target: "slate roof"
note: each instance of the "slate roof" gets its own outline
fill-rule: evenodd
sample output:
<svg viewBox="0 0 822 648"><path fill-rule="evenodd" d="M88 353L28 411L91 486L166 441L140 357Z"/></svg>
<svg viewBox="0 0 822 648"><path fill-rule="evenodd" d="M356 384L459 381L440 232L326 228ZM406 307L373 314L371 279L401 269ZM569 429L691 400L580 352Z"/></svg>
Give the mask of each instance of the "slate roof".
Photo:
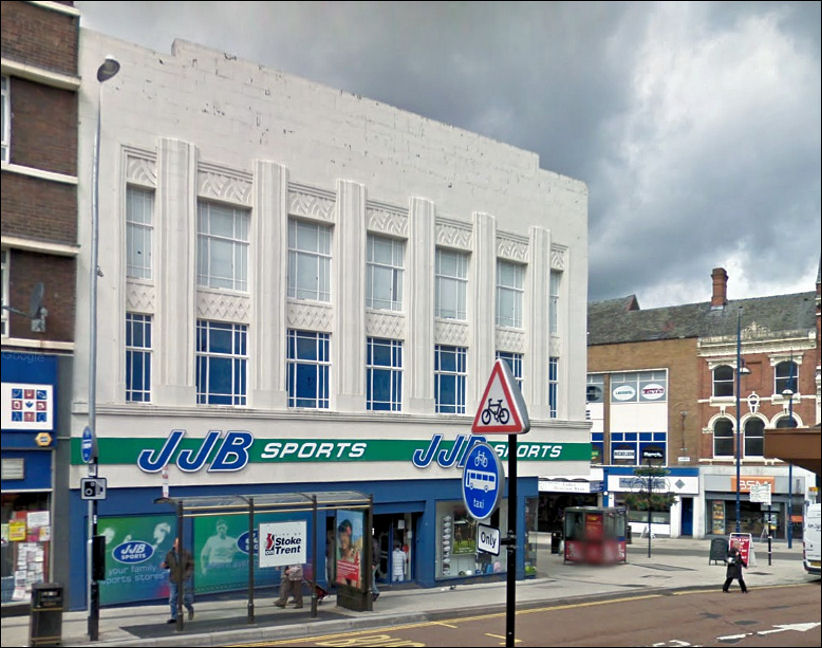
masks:
<svg viewBox="0 0 822 648"><path fill-rule="evenodd" d="M728 301L724 308L712 310L709 301L699 303L643 310L639 309L635 295L588 304L588 346L695 337L735 336L737 328L737 315L741 307L741 326L743 330L755 322L759 330L770 338L786 336L791 332L815 330L815 292L799 293Z"/></svg>

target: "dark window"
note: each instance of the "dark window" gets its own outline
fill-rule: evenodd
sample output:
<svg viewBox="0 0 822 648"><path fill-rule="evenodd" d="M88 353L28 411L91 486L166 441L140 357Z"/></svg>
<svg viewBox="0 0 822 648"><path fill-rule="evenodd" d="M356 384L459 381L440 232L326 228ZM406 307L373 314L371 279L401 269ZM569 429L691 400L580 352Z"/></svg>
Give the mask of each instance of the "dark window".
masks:
<svg viewBox="0 0 822 648"><path fill-rule="evenodd" d="M725 397L734 395L734 371L732 367L727 365L723 365L716 367L713 371L713 397Z"/></svg>
<svg viewBox="0 0 822 648"><path fill-rule="evenodd" d="M716 421L714 425L714 456L734 456L733 423L728 419L722 418Z"/></svg>

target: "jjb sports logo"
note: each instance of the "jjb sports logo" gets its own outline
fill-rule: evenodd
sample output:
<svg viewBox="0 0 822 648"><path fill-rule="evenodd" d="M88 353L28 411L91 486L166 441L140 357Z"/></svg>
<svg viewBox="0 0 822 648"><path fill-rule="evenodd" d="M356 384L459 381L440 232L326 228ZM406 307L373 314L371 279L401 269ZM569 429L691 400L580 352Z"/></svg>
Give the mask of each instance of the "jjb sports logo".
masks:
<svg viewBox="0 0 822 648"><path fill-rule="evenodd" d="M130 541L122 543L113 549L112 555L116 561L126 564L137 564L145 561L151 558L154 553L154 549L152 545L144 541L136 540L138 541Z"/></svg>

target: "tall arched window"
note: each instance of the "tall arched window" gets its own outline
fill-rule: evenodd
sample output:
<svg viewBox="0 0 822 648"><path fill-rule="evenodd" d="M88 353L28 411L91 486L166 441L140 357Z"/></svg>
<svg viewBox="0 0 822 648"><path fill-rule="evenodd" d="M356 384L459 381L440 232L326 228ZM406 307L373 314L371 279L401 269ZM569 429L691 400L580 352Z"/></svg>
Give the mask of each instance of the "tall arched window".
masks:
<svg viewBox="0 0 822 648"><path fill-rule="evenodd" d="M764 430L765 424L760 418L751 418L745 423L744 430L744 457L762 457L764 454Z"/></svg>
<svg viewBox="0 0 822 648"><path fill-rule="evenodd" d="M734 456L733 424L728 418L719 418L714 425L714 456Z"/></svg>
<svg viewBox="0 0 822 648"><path fill-rule="evenodd" d="M798 364L792 361L784 361L777 364L774 371L775 379L775 394L781 394L785 389L789 389L795 393L797 392L798 378Z"/></svg>

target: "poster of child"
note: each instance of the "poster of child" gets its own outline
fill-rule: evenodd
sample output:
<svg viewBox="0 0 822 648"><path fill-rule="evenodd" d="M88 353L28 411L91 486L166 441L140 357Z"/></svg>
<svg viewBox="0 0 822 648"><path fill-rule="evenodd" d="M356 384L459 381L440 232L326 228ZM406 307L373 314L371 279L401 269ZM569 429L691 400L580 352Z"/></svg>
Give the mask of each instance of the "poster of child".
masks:
<svg viewBox="0 0 822 648"><path fill-rule="evenodd" d="M336 559L337 571L335 580L336 584L348 585L358 588L362 586L360 566L360 558L362 550L364 513L362 511L338 510L336 517L337 539L337 552Z"/></svg>

